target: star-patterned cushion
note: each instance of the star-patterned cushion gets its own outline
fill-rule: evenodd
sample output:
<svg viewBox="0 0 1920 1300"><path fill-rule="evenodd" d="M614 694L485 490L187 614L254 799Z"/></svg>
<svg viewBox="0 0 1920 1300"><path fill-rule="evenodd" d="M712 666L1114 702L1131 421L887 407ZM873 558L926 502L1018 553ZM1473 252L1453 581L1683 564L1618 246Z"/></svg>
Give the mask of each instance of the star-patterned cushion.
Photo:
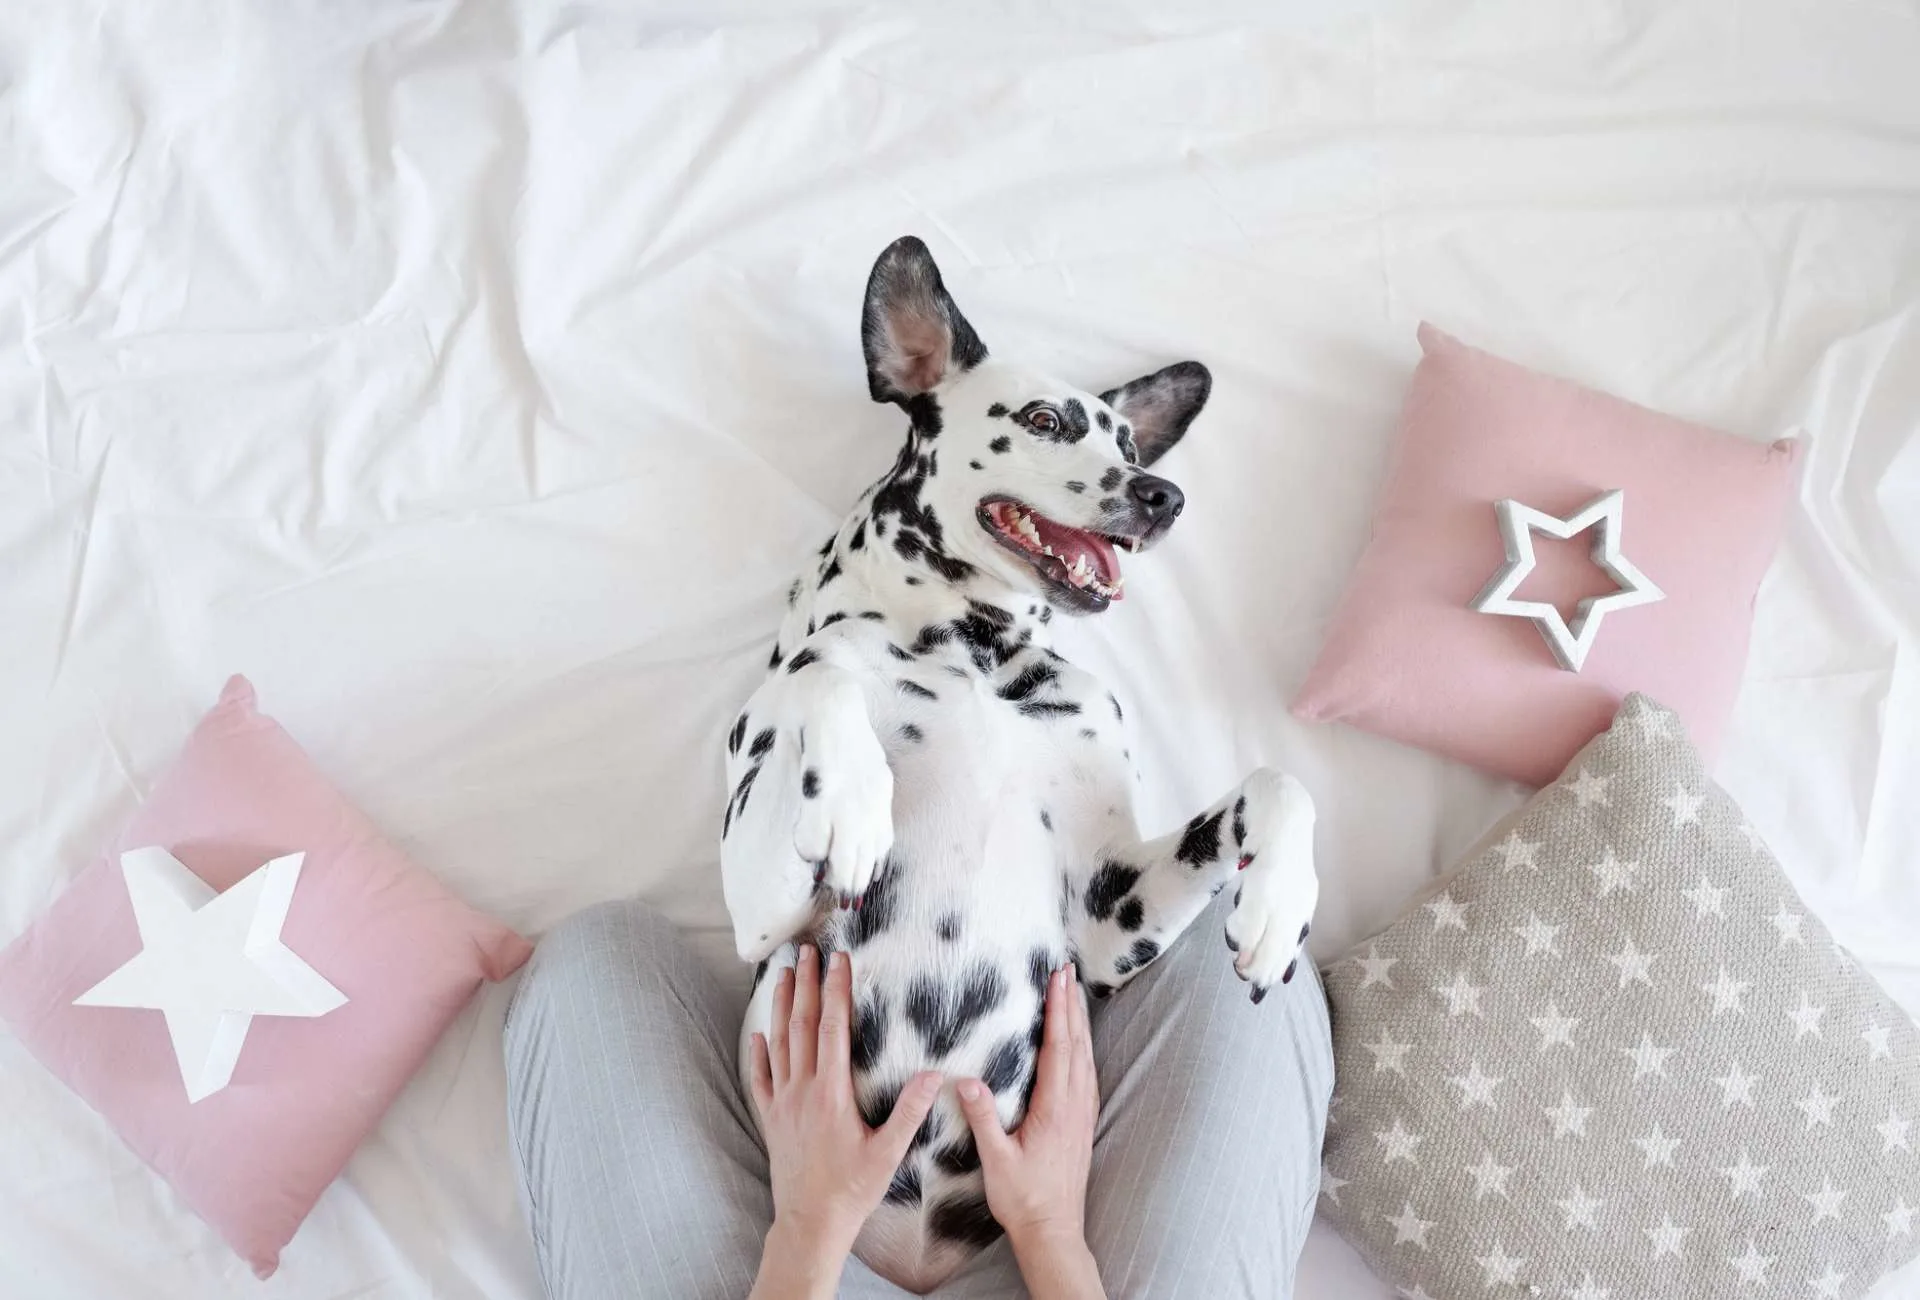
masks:
<svg viewBox="0 0 1920 1300"><path fill-rule="evenodd" d="M1776 1296L1850 1300L1920 1249L1920 1030L1811 916L1735 803L1711 781L1673 713L1634 694L1605 731L1426 900L1327 968L1338 1080L1325 1153L1321 1211L1403 1295L1428 1300L1564 1297L1579 1300Z"/></svg>

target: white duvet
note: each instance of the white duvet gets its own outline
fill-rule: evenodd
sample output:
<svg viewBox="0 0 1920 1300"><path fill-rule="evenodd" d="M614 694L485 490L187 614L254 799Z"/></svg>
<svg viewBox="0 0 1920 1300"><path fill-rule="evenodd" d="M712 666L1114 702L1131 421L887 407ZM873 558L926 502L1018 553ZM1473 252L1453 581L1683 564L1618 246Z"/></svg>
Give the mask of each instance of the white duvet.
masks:
<svg viewBox="0 0 1920 1300"><path fill-rule="evenodd" d="M1760 440L1802 428L1812 440L1799 509L1757 606L1753 655L1720 770L1831 926L1916 1011L1920 982L1920 10L1899 0L1537 0L1404 4L1191 4L848 6L13 0L0 11L0 942L20 932L128 815L227 674L241 670L325 769L416 857L475 903L534 933L591 901L642 892L728 957L716 870L723 725L758 677L790 572L894 451L899 419L866 399L855 326L870 259L898 233L925 236L986 341L1096 386L1187 355L1213 367L1214 402L1167 468L1191 504L1169 546L1131 568L1128 600L1067 645L1114 681L1139 731L1149 829L1172 823L1260 761L1295 769L1320 798L1324 903L1313 940L1324 956L1382 924L1523 792L1424 754L1285 714L1366 530L1423 316L1498 352ZM259 1285L94 1116L0 1034L0 1297L534 1298L539 1288L505 1153L499 988L465 1014L287 1251L280 1275ZM1389 1293L1325 1232L1305 1260L1301 1300L1375 1300ZM1920 1294L1915 1270L1875 1299Z"/></svg>

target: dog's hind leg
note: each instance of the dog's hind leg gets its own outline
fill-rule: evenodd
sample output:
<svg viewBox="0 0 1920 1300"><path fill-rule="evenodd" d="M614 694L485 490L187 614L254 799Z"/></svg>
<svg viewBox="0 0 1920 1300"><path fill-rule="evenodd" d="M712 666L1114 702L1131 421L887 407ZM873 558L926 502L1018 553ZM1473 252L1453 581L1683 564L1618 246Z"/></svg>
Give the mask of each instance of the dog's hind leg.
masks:
<svg viewBox="0 0 1920 1300"><path fill-rule="evenodd" d="M1067 922L1074 937L1083 979L1095 997L1107 995L1156 959L1227 884L1238 880L1235 908L1226 927L1226 944L1234 953L1235 971L1252 984L1252 999L1259 1002L1273 983L1290 980L1319 895L1313 856L1314 806L1304 787L1294 778L1263 768L1179 831L1149 842L1111 846L1088 872L1069 882Z"/></svg>
<svg viewBox="0 0 1920 1300"><path fill-rule="evenodd" d="M723 825L721 860L723 890L741 959L757 962L811 923L818 909L820 887L843 906L858 903L892 847L892 772L870 719L853 649L832 636L811 639L756 690L728 736L728 780L731 791Z"/></svg>

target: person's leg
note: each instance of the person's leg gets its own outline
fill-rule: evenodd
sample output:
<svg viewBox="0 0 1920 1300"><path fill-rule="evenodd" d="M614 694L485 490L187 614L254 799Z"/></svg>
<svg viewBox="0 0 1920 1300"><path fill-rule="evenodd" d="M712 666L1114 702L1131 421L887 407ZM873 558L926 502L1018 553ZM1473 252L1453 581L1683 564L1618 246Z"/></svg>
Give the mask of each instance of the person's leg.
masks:
<svg viewBox="0 0 1920 1300"><path fill-rule="evenodd" d="M1275 986L1259 1006L1234 974L1221 934L1232 904L1230 890L1150 969L1093 1011L1091 1026L1102 1100L1088 1199L1087 1235L1110 1300L1286 1300L1318 1197L1321 1150L1334 1073L1328 1013L1314 965L1303 953L1292 983Z"/></svg>
<svg viewBox="0 0 1920 1300"><path fill-rule="evenodd" d="M740 1300L751 1286L772 1212L767 1162L733 1069L742 1003L719 986L673 925L637 901L594 906L564 921L540 942L510 1006L505 1031L510 1129L528 1216L547 1293L555 1300Z"/></svg>

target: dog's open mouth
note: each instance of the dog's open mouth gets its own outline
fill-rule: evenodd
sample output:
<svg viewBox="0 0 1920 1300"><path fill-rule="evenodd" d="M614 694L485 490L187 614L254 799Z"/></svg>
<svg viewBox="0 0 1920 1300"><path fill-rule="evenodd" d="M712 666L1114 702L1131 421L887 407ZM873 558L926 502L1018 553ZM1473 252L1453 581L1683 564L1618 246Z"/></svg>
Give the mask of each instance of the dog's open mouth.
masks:
<svg viewBox="0 0 1920 1300"><path fill-rule="evenodd" d="M1122 597L1123 582L1114 547L1138 551L1139 540L1070 527L1048 518L1012 499L996 498L983 501L976 512L980 523L998 543L1026 561L1046 584L1054 601L1087 612L1098 612Z"/></svg>

